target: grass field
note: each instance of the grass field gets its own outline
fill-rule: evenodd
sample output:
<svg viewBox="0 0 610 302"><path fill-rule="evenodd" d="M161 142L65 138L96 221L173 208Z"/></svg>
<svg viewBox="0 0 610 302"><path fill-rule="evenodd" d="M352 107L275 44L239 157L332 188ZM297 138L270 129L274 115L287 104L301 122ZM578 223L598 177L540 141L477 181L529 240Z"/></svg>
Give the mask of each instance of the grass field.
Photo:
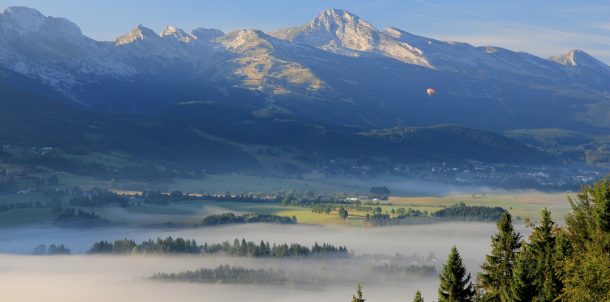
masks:
<svg viewBox="0 0 610 302"><path fill-rule="evenodd" d="M549 209L555 218L562 218L569 210L568 196L574 196L575 194L570 192L560 193L551 193L527 192L525 193L502 194L492 195L453 195L442 197L391 197L390 201L393 205L411 207L415 209L433 211L462 201L468 205L487 206L491 207L495 206L499 206L508 210L515 216L537 220L541 210L545 208Z"/></svg>
<svg viewBox="0 0 610 302"><path fill-rule="evenodd" d="M93 211L104 218L110 220L112 224L147 225L172 224L199 224L203 218L209 215L230 212L241 214L248 213L270 214L290 217L295 216L299 223L306 224L352 226L366 226L365 214L351 211L347 219L341 219L336 211L326 214L312 212L310 208L305 208L286 206L274 203L235 202L211 201L199 201L166 205L142 205L125 208L112 207L91 209L83 208L87 213ZM405 208L411 208L432 213L461 201L468 205L491 206L500 206L510 211L515 217L526 218L537 222L540 211L544 208L548 208L552 213L555 220L561 222L563 217L569 210L567 196L575 193L551 193L526 192L522 193L504 194L471 195L459 194L440 197L390 197L390 204L380 205L383 213L391 213L392 209ZM50 209L20 209L0 214L0 227L10 227L22 225L50 222L53 217ZM33 202L45 200L41 193L32 193L28 194L13 194L0 196L0 204L14 202ZM213 179L205 181L222 182L227 180ZM235 181L247 176L233 176ZM92 179L86 184L95 185L96 181Z"/></svg>
<svg viewBox="0 0 610 302"><path fill-rule="evenodd" d="M465 195L463 194L440 197L391 197L388 205L379 205L384 213L391 213L391 209L406 208L411 208L432 213L462 201L469 206L486 206L490 207L499 206L509 210L514 217L525 218L529 219L533 221L537 221L542 209L546 208L550 210L553 216L556 221L562 221L564 216L569 210L568 196L573 196L576 194L571 192L561 193L551 193L528 192L523 193L488 195ZM350 212L348 219L344 220L339 217L336 211L326 214L313 213L309 208L284 208L283 210L279 210L273 214L285 216L295 216L300 223L308 224L360 226L365 225L365 213Z"/></svg>

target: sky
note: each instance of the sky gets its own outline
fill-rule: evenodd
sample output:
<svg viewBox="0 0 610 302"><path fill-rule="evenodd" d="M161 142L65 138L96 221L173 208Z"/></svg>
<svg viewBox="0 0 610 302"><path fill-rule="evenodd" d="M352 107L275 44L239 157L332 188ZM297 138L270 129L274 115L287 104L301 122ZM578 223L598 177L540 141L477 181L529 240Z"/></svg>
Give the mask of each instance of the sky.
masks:
<svg viewBox="0 0 610 302"><path fill-rule="evenodd" d="M336 8L345 9L361 17L380 29L391 26L416 34L438 39L467 42L478 46L489 45L505 47L517 51L524 51L543 57L564 53L571 49L582 49L610 65L610 0L526 0L495 1L487 0L351 0L347 1L329 0L130 0L0 0L0 10L10 6L26 6L38 9L45 15L67 18L80 26L84 34L98 40L111 40L127 32L136 25L142 24L159 32L167 25L173 25L188 31L198 27L218 28L227 31L244 28L254 28L266 31L305 24L325 8Z"/></svg>

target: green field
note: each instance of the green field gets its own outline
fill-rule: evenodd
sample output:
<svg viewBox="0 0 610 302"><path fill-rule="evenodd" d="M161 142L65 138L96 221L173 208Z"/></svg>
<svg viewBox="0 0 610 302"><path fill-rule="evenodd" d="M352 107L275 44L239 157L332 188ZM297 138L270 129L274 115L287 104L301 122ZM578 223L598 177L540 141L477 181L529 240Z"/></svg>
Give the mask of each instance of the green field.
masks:
<svg viewBox="0 0 610 302"><path fill-rule="evenodd" d="M573 196L576 194L571 192L553 193L525 192L525 193L476 195L453 195L442 197L394 197L390 198L390 202L395 205L400 206L410 207L431 212L462 201L468 205L486 206L491 207L497 206L502 207L508 210L515 216L536 220L542 209L546 208L550 210L555 218L562 218L569 210L568 196Z"/></svg>
<svg viewBox="0 0 610 302"><path fill-rule="evenodd" d="M295 216L300 224L354 226L365 226L365 214L352 211L347 219L341 219L336 210L329 214L313 213L311 209L292 206L285 206L275 203L265 203L222 201L198 201L164 205L133 205L126 208L106 207L93 209L81 208L88 213L92 211L110 221L112 225L138 225L142 226L167 224L178 225L194 225L200 223L203 218L209 215L227 212L270 214L290 217ZM550 209L556 220L560 221L569 210L567 196L575 193L556 193L522 192L524 193L473 195L460 194L440 197L391 197L388 204L370 206L382 208L382 213L391 213L392 209L409 208L432 213L462 201L468 205L490 206L499 206L508 210L517 218L526 218L536 221L542 208ZM296 180L283 180L282 184L275 183L276 179L244 176L218 176L207 178L200 182L193 180L180 180L172 184L174 189L189 190L200 184L208 184L209 188L215 186L220 191L222 185L247 191L257 184L262 185L254 191L272 190L272 186L284 186L290 184L296 187L307 182ZM52 222L53 215L49 208L41 209L23 209L0 213L0 227L8 227L31 224ZM0 196L0 204L23 202L27 203L46 200L42 193L35 192L26 194L13 194ZM90 178L83 178L66 174L60 179L67 183L79 183L84 186L103 186L104 182ZM126 189L116 190L125 193L134 193ZM319 190L326 190L322 185L316 185ZM339 189L328 184L328 188ZM242 185L231 186L230 183Z"/></svg>

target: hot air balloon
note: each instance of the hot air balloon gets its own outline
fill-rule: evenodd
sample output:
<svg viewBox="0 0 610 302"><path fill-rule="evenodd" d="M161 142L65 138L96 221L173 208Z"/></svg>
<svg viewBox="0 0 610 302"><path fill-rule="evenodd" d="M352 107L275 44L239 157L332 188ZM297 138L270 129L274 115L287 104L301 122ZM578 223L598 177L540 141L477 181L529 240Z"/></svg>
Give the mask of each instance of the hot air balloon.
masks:
<svg viewBox="0 0 610 302"><path fill-rule="evenodd" d="M433 96L435 93L435 89L431 87L429 89L428 87L426 91L428 95L429 96Z"/></svg>

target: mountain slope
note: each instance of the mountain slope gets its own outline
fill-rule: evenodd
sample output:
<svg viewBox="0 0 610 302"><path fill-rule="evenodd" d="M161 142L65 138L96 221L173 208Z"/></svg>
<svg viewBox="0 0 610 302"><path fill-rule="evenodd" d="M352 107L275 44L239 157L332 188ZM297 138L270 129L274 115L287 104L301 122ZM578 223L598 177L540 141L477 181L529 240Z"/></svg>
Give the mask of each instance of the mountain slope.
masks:
<svg viewBox="0 0 610 302"><path fill-rule="evenodd" d="M22 86L31 87L32 81L17 74L0 69L0 145L6 144L29 147L58 147L69 152L85 153L92 152L122 152L136 159L161 160L173 163L188 163L194 167L204 167L210 171L231 171L237 168L247 170L256 167L256 162L239 148L221 141L211 140L201 136L187 124L179 120L159 117L107 114L89 111L33 93L11 87L19 81Z"/></svg>
<svg viewBox="0 0 610 302"><path fill-rule="evenodd" d="M608 78L610 78L610 67L592 56L581 50L570 50L568 53L550 58L549 59L565 66L571 78L572 78L576 81L584 79L587 81L587 85L596 87L600 89L607 89L608 85Z"/></svg>
<svg viewBox="0 0 610 302"><path fill-rule="evenodd" d="M172 106L164 115L179 117L202 132L238 143L248 145L263 145L278 148L293 148L306 157L320 161L335 157L352 159L389 157L394 163L409 163L425 161L442 162L461 162L469 159L483 162L530 163L552 162L554 158L546 154L500 134L453 125L443 125L431 127L401 127L368 131L363 131L359 128L331 126L296 120L282 112L269 115L261 115L216 103L189 103Z"/></svg>
<svg viewBox="0 0 610 302"><path fill-rule="evenodd" d="M607 131L610 127L610 76L608 66L581 52L550 60L497 47L475 47L464 43L446 42L419 36L394 28L379 30L365 20L346 11L333 9L326 10L303 26L267 33L257 30L239 30L225 34L219 30L196 28L191 33L170 25L159 34L139 25L113 42L95 41L83 35L75 24L61 18L46 17L34 9L13 6L0 14L0 67L25 76L43 86L52 88L56 94L94 110L136 114L161 112L171 104L196 101L235 104L244 103L253 111L264 111L271 107L290 114L292 118L326 125L356 127L370 129L400 126L426 126L448 123L496 131L531 128L558 128L590 133ZM434 97L428 97L425 90L433 86L437 92Z"/></svg>
<svg viewBox="0 0 610 302"><path fill-rule="evenodd" d="M458 162L469 159L485 162L504 162L515 163L546 162L553 158L499 135L457 126L447 126L428 128L409 128L413 135L389 139L387 133L396 133L396 129L363 132L359 129L327 126L293 119L285 112L269 110L266 114L255 110L256 104L239 103L235 104L208 102L197 102L176 104L156 116L123 115L100 113L11 87L15 86L30 87L35 84L27 78L6 70L0 70L0 145L8 144L21 146L56 147L68 152L75 152L79 154L117 152L131 156L136 163L142 160L166 163L192 169L204 169L210 172L245 171L251 173L264 173L250 154L241 148L258 150L262 147L282 149L287 148L316 162L335 157L350 159L387 157L398 163L408 163L422 161L439 161Z"/></svg>

